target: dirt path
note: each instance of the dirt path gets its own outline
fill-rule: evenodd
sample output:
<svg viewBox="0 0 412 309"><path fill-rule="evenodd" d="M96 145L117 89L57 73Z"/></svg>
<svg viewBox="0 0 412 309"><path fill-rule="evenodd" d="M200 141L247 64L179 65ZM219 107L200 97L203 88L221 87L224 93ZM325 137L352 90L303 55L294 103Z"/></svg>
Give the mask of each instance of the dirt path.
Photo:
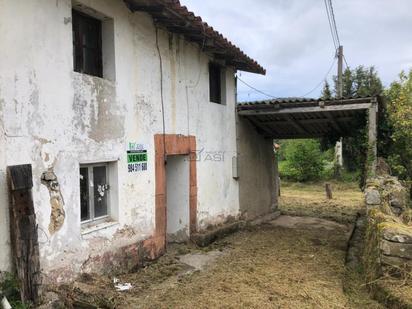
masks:
<svg viewBox="0 0 412 309"><path fill-rule="evenodd" d="M87 277L81 282L77 282L74 291L100 302L100 307L117 308L381 308L377 304L371 301L355 279L351 279L351 293L345 294L343 290L344 269L344 260L349 228L348 226L321 219L282 216L273 222L254 228L241 231L215 243L204 251L183 246L170 247L167 255L137 272L118 277L120 281L132 283L133 289L122 292L116 292L113 287L112 278L96 277Z"/></svg>

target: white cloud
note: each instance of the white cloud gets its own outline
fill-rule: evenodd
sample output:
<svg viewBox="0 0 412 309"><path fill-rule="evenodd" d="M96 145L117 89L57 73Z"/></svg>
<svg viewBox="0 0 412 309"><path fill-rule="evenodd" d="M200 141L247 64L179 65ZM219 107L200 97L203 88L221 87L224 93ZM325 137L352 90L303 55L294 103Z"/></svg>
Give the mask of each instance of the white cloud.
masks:
<svg viewBox="0 0 412 309"><path fill-rule="evenodd" d="M267 76L243 73L241 78L256 87L278 97L300 96L310 90L322 80L331 63L334 50L323 0L254 0L207 0L181 0L181 2L198 15L267 69ZM389 85L396 78L400 71L411 69L412 57L412 0L334 0L333 4L341 42L344 47L344 54L350 66L364 65L376 67L385 85ZM251 90L239 82L239 100L263 99L265 97ZM316 97L320 94L320 89L310 94ZM330 77L337 70L334 68Z"/></svg>

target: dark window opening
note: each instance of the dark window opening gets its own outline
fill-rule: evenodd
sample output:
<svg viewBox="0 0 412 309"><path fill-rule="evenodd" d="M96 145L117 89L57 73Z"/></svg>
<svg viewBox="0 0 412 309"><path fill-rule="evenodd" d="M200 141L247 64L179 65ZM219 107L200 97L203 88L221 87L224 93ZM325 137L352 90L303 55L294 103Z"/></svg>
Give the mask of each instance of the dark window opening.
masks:
<svg viewBox="0 0 412 309"><path fill-rule="evenodd" d="M84 222L92 222L98 219L106 218L109 214L109 201L108 196L110 187L108 183L108 168L107 164L99 164L80 167L80 187L81 221Z"/></svg>
<svg viewBox="0 0 412 309"><path fill-rule="evenodd" d="M89 185L88 168L80 168L80 190L81 210L81 221L85 221L90 219L89 197Z"/></svg>
<svg viewBox="0 0 412 309"><path fill-rule="evenodd" d="M221 89L221 67L218 65L210 62L209 67L209 79L210 101L212 102L221 104L222 102Z"/></svg>
<svg viewBox="0 0 412 309"><path fill-rule="evenodd" d="M99 77L103 77L102 62L102 21L84 14L76 10L72 10L73 40L73 51L74 71Z"/></svg>

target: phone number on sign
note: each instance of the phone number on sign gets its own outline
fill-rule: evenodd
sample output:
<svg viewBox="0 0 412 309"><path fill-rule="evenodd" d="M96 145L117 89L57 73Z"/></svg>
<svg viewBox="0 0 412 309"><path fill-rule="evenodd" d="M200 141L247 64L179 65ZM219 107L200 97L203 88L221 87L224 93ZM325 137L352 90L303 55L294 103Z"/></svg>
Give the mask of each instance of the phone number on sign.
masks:
<svg viewBox="0 0 412 309"><path fill-rule="evenodd" d="M128 164L128 172L145 171L147 170L147 163L136 163L132 164Z"/></svg>

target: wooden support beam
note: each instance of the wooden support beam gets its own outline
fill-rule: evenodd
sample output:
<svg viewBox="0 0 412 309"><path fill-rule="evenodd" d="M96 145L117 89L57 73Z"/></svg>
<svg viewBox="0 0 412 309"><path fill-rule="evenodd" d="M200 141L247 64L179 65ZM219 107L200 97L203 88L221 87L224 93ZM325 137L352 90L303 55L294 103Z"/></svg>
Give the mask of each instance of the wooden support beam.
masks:
<svg viewBox="0 0 412 309"><path fill-rule="evenodd" d="M248 119L258 131L263 131L264 134L263 135L268 137L273 135L273 132L269 130L263 126L261 126L259 122L255 119L248 118Z"/></svg>
<svg viewBox="0 0 412 309"><path fill-rule="evenodd" d="M330 120L326 118L319 118L315 119L303 119L295 120L302 124L308 125L315 124L326 124L330 123ZM287 125L289 121L281 120L271 120L269 121L260 121L260 123L270 125ZM353 118L353 117L340 117L334 119L338 122L348 122L354 119Z"/></svg>
<svg viewBox="0 0 412 309"><path fill-rule="evenodd" d="M20 284L21 299L26 303L31 302L35 304L37 302L39 294L38 288L41 283L40 272L39 249L36 218L32 196L32 170L31 165L26 165L11 166L7 167L7 176L8 180L10 208L9 207L10 219L10 226L11 244L15 266Z"/></svg>
<svg viewBox="0 0 412 309"><path fill-rule="evenodd" d="M309 133L299 122L294 119L291 115L285 114L284 116L291 125L297 130L301 133L305 134L309 134Z"/></svg>
<svg viewBox="0 0 412 309"><path fill-rule="evenodd" d="M327 111L340 111L361 110L365 110L369 109L372 105L372 103L360 103L356 104L348 104L324 106L323 108L318 106L302 107L291 107L276 109L270 107L268 108L256 109L252 109L249 105L249 109L242 109L245 107L241 107L238 111L238 115L268 115L283 114L306 113L321 113Z"/></svg>
<svg viewBox="0 0 412 309"><path fill-rule="evenodd" d="M203 40L204 36L203 33L197 30L192 29L187 27L182 26L170 25L166 25L167 29L172 32L174 33L187 35L189 36L193 36L197 38L202 38Z"/></svg>
<svg viewBox="0 0 412 309"><path fill-rule="evenodd" d="M343 132L343 131L340 125L339 124L335 119L332 113L328 112L325 112L326 116L329 120L333 127L336 131L344 133Z"/></svg>

